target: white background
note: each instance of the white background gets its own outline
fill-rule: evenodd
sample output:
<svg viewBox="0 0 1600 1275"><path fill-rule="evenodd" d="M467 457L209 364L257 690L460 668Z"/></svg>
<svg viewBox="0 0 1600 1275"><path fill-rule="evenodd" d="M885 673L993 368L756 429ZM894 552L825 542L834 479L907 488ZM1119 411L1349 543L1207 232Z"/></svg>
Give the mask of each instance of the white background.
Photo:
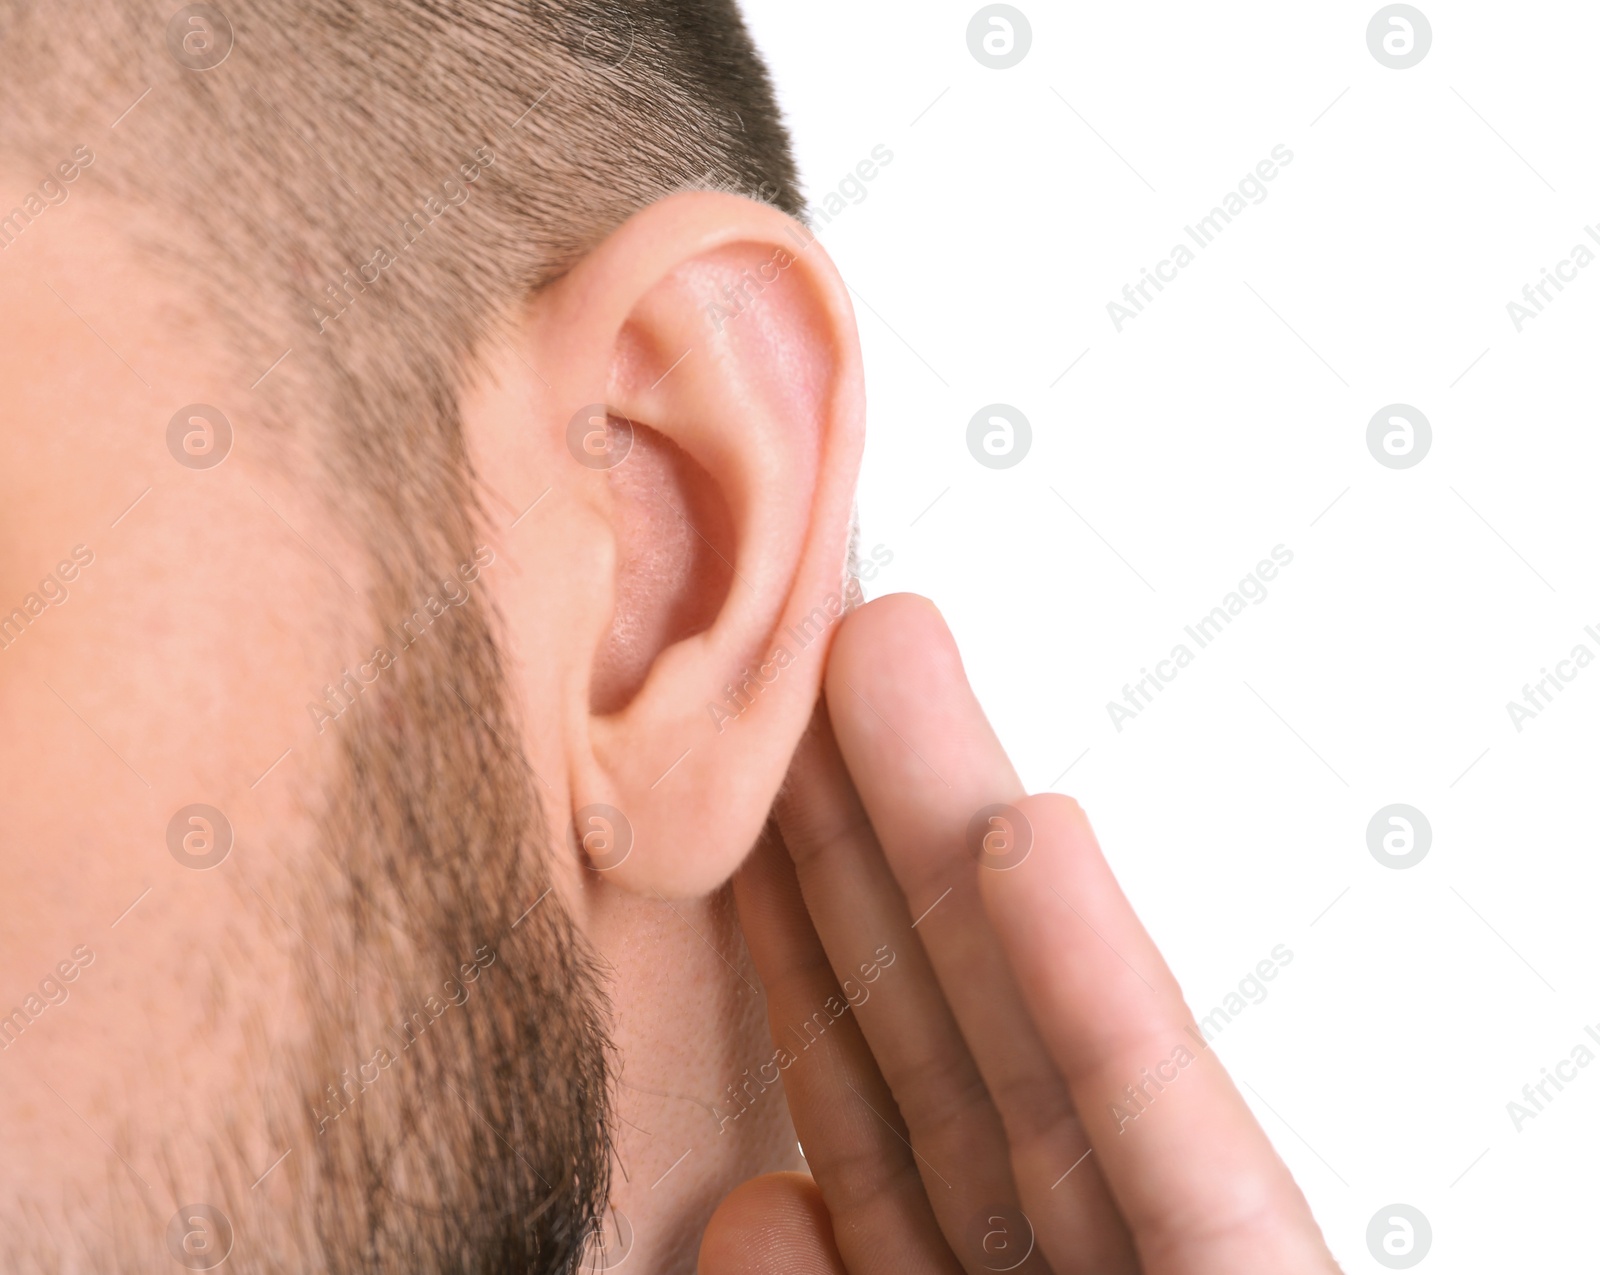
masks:
<svg viewBox="0 0 1600 1275"><path fill-rule="evenodd" d="M939 603L961 643L973 681L1030 788L1070 791L1084 803L1121 880L1202 1015L1280 943L1295 959L1215 1044L1302 1187L1346 1271L1380 1271L1364 1237L1374 1212L1398 1201L1422 1210L1434 1231L1421 1271L1593 1270L1599 1061L1517 1131L1506 1107L1600 1023L1596 949L1595 724L1600 662L1518 733L1506 705L1600 626L1595 565L1597 261L1517 332L1505 307L1600 225L1600 87L1593 71L1600 15L1593 5L1420 5L1433 26L1431 51L1410 70L1380 66L1365 42L1375 3L1094 6L1021 0L1033 45L1016 68L987 70L967 50L974 1L745 0L752 27L772 69L814 203L882 142L895 158L820 235L854 292L868 372L870 434L860 495L863 546L894 554L867 592L921 591ZM1105 308L1281 142L1294 161L1120 334ZM1279 543L1294 562L1120 733L1106 708ZM1033 425L1030 454L1006 471L979 466L965 446L968 419L990 402L1015 404ZM1414 469L1386 469L1366 449L1368 419L1393 402L1412 404L1432 422L1432 449ZM1434 842L1418 866L1395 871L1368 853L1367 821L1395 801L1425 812Z"/></svg>

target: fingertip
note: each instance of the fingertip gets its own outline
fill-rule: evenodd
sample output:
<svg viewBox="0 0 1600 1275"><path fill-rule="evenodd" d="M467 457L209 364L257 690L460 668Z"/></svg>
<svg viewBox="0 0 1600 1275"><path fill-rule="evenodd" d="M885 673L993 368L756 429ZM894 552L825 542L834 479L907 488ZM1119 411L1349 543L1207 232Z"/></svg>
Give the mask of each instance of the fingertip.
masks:
<svg viewBox="0 0 1600 1275"><path fill-rule="evenodd" d="M1000 895L1017 890L1033 891L1042 888L1041 882L1056 883L1062 877L1063 858L1080 859L1086 851L1100 859L1100 852L1087 816L1079 802L1071 796L1047 792L1020 797L1012 805L1013 819L1021 825L1013 835L1026 846L1020 853L1013 853L1005 866L987 865L992 869L981 874L985 895Z"/></svg>
<svg viewBox="0 0 1600 1275"><path fill-rule="evenodd" d="M1087 812L1076 798L1061 793L1047 792L1025 796L1017 804L1034 828L1036 843L1053 847L1058 855L1068 855L1080 858L1089 854L1096 861L1103 862L1103 856Z"/></svg>
<svg viewBox="0 0 1600 1275"><path fill-rule="evenodd" d="M923 816L940 819L959 808L963 820L986 802L1013 800L1023 789L971 686L953 634L932 602L916 594L898 594L875 600L850 618L832 649L825 679L827 706L839 749L875 822L909 806L920 808Z"/></svg>
<svg viewBox="0 0 1600 1275"><path fill-rule="evenodd" d="M732 1191L718 1207L704 1233L697 1263L697 1275L848 1275L833 1238L831 1222L819 1188L807 1173L778 1172L751 1179Z"/></svg>
<svg viewBox="0 0 1600 1275"><path fill-rule="evenodd" d="M1076 825L1088 831L1089 825L1087 815L1079 801L1072 796L1054 792L1046 792L1030 795L1017 804L1022 807L1039 812L1040 819Z"/></svg>
<svg viewBox="0 0 1600 1275"><path fill-rule="evenodd" d="M1026 824L1027 853L1014 855L1015 864L1006 870L981 870L979 885L984 907L1026 992L1034 1000L1045 986L1062 986L1061 968L1100 969L1102 989L1125 988L1136 998L1139 986L1165 1000L1182 999L1178 985L1120 885L1081 805L1074 798L1052 792L1021 797L1013 808ZM1058 1013L1061 1006L1047 1006L1035 999L1035 1013Z"/></svg>
<svg viewBox="0 0 1600 1275"><path fill-rule="evenodd" d="M906 591L883 595L864 604L852 612L852 622L868 616L902 618L905 614L917 613L934 618L943 623L942 616L936 604L924 595Z"/></svg>
<svg viewBox="0 0 1600 1275"><path fill-rule="evenodd" d="M875 680L878 669L895 667L906 659L923 660L928 652L936 652L960 665L953 636L937 606L928 598L913 593L896 593L877 598L848 614L831 648L827 678L831 692L841 679L858 683Z"/></svg>

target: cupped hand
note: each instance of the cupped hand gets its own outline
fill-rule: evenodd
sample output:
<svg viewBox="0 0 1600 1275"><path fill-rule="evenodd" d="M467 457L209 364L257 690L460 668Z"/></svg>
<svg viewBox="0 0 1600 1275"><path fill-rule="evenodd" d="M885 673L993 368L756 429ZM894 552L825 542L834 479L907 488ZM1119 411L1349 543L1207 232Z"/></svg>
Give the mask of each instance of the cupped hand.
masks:
<svg viewBox="0 0 1600 1275"><path fill-rule="evenodd" d="M1083 811L1069 797L1026 794L977 703L948 630L931 602L898 594L869 604L843 621L825 672L825 704L798 751L766 836L734 881L742 927L767 992L775 1054L762 1071L779 1073L810 1173L771 1174L744 1184L722 1203L703 1236L700 1275L873 1275L1013 1271L1034 1275L1325 1275L1338 1270L1296 1185L1195 1024L1176 982L1111 875Z"/></svg>

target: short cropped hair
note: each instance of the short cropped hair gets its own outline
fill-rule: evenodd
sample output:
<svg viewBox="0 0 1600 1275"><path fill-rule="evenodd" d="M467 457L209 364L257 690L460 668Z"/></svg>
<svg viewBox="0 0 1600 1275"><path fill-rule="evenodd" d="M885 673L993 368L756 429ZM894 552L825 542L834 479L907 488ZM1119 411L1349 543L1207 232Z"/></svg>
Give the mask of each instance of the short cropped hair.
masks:
<svg viewBox="0 0 1600 1275"><path fill-rule="evenodd" d="M460 452L452 404L468 357L491 324L530 292L556 278L631 213L679 189L710 186L747 193L796 214L802 205L790 150L766 72L731 0L230 0L179 7L178 0L0 0L0 147L21 153L46 175L83 144L97 155L90 177L145 202L175 234L160 245L173 277L194 288L234 336L240 397L276 419L320 420L329 430L317 454L386 538L417 510L417 484L435 489Z"/></svg>

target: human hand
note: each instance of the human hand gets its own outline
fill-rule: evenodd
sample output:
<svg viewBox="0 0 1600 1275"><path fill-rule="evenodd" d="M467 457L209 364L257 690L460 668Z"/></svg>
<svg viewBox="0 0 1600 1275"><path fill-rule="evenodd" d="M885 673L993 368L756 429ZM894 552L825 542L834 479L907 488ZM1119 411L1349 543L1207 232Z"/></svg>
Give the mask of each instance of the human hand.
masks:
<svg viewBox="0 0 1600 1275"><path fill-rule="evenodd" d="M874 601L844 620L825 671L825 706L798 750L766 836L734 880L743 930L767 991L775 1051L757 1081L779 1072L811 1174L770 1174L743 1184L720 1205L701 1242L700 1275L871 1275L1011 1271L1042 1275L1294 1275L1337 1271L1303 1196L1197 1027L1173 977L1112 876L1082 810L1068 797L1024 792L969 687L951 636L932 604L911 594Z"/></svg>

